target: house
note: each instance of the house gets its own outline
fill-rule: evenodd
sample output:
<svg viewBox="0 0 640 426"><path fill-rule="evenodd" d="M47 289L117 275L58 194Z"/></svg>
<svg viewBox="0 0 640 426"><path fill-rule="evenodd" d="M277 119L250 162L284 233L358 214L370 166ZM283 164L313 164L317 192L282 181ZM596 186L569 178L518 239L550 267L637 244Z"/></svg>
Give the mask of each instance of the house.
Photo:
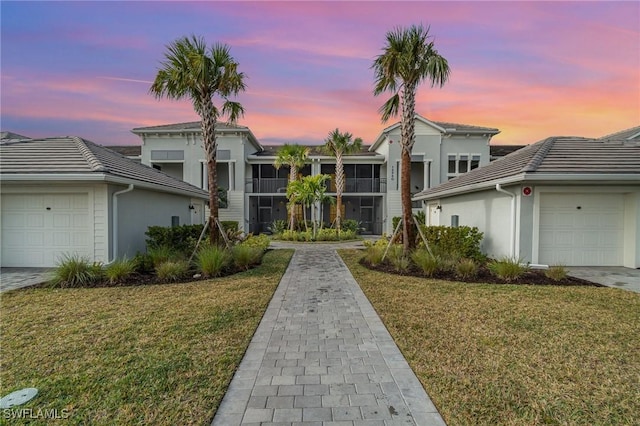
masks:
<svg viewBox="0 0 640 426"><path fill-rule="evenodd" d="M3 141L0 146L1 214L1 251L0 264L4 267L52 267L63 254L75 253L97 262L109 262L118 257L133 256L139 251L145 251L145 230L152 225L192 224L203 223L207 192L152 168L134 162L110 150L78 137L59 137L55 138Z"/></svg>
<svg viewBox="0 0 640 426"><path fill-rule="evenodd" d="M227 191L227 204L219 213L221 220L237 220L245 232L266 232L274 220L286 220L286 191L288 171L285 167L277 171L273 166L278 146L262 146L247 127L219 123L216 128L218 146L217 159L218 186ZM358 220L366 233L379 234L392 231L392 218L401 214L399 175L400 166L400 122L383 130L372 144L358 153L344 157L346 186L343 196L344 218ZM490 140L500 130L493 128L434 121L415 115L415 143L412 154L412 168L411 185L415 194L488 163L491 159ZM141 162L203 189L208 188L200 121L138 128L131 130L142 138L140 157ZM324 154L315 146L311 150L307 166L300 170L301 175L334 174L335 159ZM328 204L324 206L315 206L311 214L316 218L330 224L336 216L335 206ZM335 185L330 181L328 195L335 195ZM422 206L418 201L413 207L419 210Z"/></svg>
<svg viewBox="0 0 640 426"><path fill-rule="evenodd" d="M427 225L465 225L478 227L484 234L483 250L492 257L511 256L535 264L578 266L624 266L634 268L640 267L640 126L598 139L575 137L551 137L518 150L485 166L420 193L413 199L426 203Z"/></svg>

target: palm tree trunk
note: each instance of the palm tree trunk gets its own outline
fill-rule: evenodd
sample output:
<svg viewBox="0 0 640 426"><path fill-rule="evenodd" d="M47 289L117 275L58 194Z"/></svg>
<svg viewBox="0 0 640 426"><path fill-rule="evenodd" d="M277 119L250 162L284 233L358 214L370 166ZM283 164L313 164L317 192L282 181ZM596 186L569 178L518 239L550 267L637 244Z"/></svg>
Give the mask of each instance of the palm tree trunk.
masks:
<svg viewBox="0 0 640 426"><path fill-rule="evenodd" d="M401 130L402 134L401 179L401 189L403 232L403 249L406 255L410 249L415 248L415 240L413 230L412 214L411 191L411 153L414 142L415 132L415 96L416 84L405 84L403 91L403 100Z"/></svg>
<svg viewBox="0 0 640 426"><path fill-rule="evenodd" d="M292 233L295 229L295 203L291 201L290 205L289 218L289 228ZM297 168L294 164L290 164L289 185L296 181L297 175Z"/></svg>
<svg viewBox="0 0 640 426"><path fill-rule="evenodd" d="M207 164L209 203L210 214L209 219L209 236L211 244L219 244L220 236L216 221L219 213L217 175L217 163L216 159L217 153L217 142L215 133L216 119L213 105L210 99L205 99L202 103L202 108L201 115L202 121L201 125L203 134L204 147Z"/></svg>
<svg viewBox="0 0 640 426"><path fill-rule="evenodd" d="M344 188L344 169L343 164L342 153L338 151L336 154L336 167L335 171L336 187L336 224L338 232L340 236L341 228L342 193Z"/></svg>

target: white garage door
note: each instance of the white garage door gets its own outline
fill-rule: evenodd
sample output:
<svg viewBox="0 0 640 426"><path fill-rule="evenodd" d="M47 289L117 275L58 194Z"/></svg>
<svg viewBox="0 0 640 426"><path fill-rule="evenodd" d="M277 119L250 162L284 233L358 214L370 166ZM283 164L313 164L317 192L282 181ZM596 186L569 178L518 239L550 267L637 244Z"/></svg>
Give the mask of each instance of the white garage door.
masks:
<svg viewBox="0 0 640 426"><path fill-rule="evenodd" d="M3 267L54 267L59 258L66 253L75 253L92 258L92 236L89 217L89 198L87 193L69 193L65 194L2 194L2 256L1 261Z"/></svg>
<svg viewBox="0 0 640 426"><path fill-rule="evenodd" d="M540 204L539 262L543 264L561 264L569 266L621 266L623 262L623 236L624 202L622 194L582 194L568 193L566 194L542 194Z"/></svg>

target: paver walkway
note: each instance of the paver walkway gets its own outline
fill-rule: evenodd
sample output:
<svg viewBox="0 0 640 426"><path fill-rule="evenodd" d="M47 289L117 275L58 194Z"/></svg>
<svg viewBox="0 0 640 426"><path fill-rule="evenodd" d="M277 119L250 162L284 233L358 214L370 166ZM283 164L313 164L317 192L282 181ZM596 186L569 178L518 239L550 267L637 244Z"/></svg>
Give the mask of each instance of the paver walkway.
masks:
<svg viewBox="0 0 640 426"><path fill-rule="evenodd" d="M444 422L371 305L332 246L296 246L296 252L273 297L213 421L213 425L351 425L444 425Z"/></svg>

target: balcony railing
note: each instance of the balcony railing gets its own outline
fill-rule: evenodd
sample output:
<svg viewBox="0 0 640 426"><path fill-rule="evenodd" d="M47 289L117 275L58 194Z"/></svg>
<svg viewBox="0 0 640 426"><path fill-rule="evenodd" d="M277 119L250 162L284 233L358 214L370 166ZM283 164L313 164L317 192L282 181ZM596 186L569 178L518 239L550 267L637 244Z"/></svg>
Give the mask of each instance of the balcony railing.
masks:
<svg viewBox="0 0 640 426"><path fill-rule="evenodd" d="M345 184L344 193L382 193L386 192L386 179L382 178L345 178ZM328 192L335 192L336 190L333 178L328 184Z"/></svg>
<svg viewBox="0 0 640 426"><path fill-rule="evenodd" d="M386 179L382 178L347 178L345 181L345 188L344 193L386 193ZM251 193L285 193L289 179L283 178L254 178L246 180L246 192ZM327 186L328 192L335 192L335 182L332 180L327 182Z"/></svg>
<svg viewBox="0 0 640 426"><path fill-rule="evenodd" d="M251 193L286 193L286 190L288 182L287 178L256 178L252 179L246 179L246 192Z"/></svg>

